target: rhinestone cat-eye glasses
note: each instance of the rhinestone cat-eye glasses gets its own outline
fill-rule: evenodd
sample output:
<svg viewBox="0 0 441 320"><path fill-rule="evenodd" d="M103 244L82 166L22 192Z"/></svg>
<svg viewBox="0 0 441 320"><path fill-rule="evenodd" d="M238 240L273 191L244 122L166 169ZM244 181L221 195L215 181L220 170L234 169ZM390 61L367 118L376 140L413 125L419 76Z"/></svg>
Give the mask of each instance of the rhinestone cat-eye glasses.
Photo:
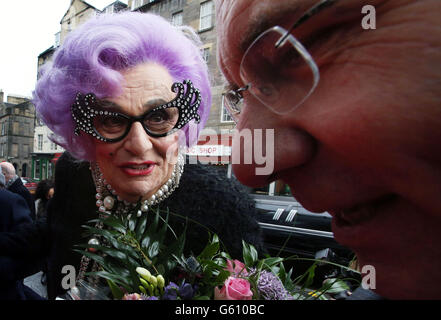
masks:
<svg viewBox="0 0 441 320"><path fill-rule="evenodd" d="M171 134L182 128L190 121L194 119L196 123L200 123L200 117L197 112L201 102L200 91L194 87L190 80L184 80L182 83L178 82L173 84L171 88L173 92L177 92L177 96L171 101L156 107L139 116L131 117L122 113L106 110L93 93L84 95L80 93L77 94L75 103L71 107L72 115L76 125L74 134L79 135L81 131L91 135L97 139L106 142L111 143L120 141L126 137L129 132L134 122L140 122L148 135L152 137L163 137Z"/></svg>

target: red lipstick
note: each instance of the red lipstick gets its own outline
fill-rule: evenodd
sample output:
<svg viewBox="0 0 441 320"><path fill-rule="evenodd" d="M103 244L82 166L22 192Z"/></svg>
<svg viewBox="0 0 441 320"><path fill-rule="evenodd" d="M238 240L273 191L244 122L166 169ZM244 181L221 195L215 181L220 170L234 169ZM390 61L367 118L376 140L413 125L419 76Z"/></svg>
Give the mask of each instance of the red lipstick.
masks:
<svg viewBox="0 0 441 320"><path fill-rule="evenodd" d="M130 176L145 176L151 174L154 169L156 165L156 163L151 161L146 161L144 162L125 162L118 166L124 173Z"/></svg>

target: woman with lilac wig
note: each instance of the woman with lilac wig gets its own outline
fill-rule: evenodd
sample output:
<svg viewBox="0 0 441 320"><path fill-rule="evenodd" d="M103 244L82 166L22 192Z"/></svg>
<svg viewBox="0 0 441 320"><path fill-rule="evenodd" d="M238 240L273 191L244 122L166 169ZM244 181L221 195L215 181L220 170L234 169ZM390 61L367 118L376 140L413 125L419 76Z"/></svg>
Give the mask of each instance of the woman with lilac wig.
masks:
<svg viewBox="0 0 441 320"><path fill-rule="evenodd" d="M245 189L234 179L228 179L211 167L198 164L186 164L180 147L194 145L208 117L211 104L210 82L207 67L201 55L197 35L188 27L176 28L160 16L132 12L112 15L102 15L90 20L72 32L56 52L52 63L43 67L34 94L34 102L39 117L54 133L52 139L67 150L56 164L54 198L49 202L47 225L36 225L31 231L23 232L26 236L0 234L0 249L9 254L20 252L30 255L48 251L48 296L53 299L62 292L63 266L71 265L80 270L81 256L72 251L72 246L81 242L82 226L102 212L118 215L127 214L137 207L137 216L141 216L153 208L160 206L185 216L217 234L233 257L241 257L243 239L261 249L260 229L254 218L255 208ZM207 242L208 232L203 227L189 223L185 251L199 253ZM185 219L170 215L169 222L174 230L183 230Z"/></svg>

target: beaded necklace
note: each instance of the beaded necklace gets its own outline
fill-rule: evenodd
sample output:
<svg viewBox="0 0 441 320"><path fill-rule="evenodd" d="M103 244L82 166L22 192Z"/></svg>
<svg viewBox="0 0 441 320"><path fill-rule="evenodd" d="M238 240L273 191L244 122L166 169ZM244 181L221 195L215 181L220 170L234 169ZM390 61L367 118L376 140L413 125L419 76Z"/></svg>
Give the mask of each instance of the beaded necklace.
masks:
<svg viewBox="0 0 441 320"><path fill-rule="evenodd" d="M103 176L97 163L91 163L90 168L96 188L96 205L100 214L100 218L107 215L112 214L118 215L127 214L136 207L140 203L131 203L123 200L118 196L116 192ZM169 197L178 186L184 169L184 157L179 153L177 162L175 165L171 176L161 188L153 195L149 199L142 201L140 208L136 213L138 217L147 212L150 207L159 203ZM83 280L91 259L83 254L81 259L79 272L76 280L76 284ZM80 297L80 290L75 286L70 289L69 294L75 299ZM87 243L91 245L100 245L98 237L93 237ZM95 289L99 281L98 277L93 277L90 281ZM98 265L95 261L92 266L92 272L98 271ZM102 222L97 222L94 227L102 230L103 226Z"/></svg>

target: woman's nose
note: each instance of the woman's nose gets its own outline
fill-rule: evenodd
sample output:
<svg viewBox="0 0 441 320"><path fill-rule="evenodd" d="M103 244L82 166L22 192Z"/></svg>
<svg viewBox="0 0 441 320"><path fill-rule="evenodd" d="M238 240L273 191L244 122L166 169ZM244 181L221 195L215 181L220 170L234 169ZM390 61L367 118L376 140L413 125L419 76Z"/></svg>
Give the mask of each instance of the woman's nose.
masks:
<svg viewBox="0 0 441 320"><path fill-rule="evenodd" d="M140 122L134 122L128 134L124 140L124 148L130 152L135 155L140 155L144 154L147 150L151 149L153 145L151 140L152 138L147 134Z"/></svg>

